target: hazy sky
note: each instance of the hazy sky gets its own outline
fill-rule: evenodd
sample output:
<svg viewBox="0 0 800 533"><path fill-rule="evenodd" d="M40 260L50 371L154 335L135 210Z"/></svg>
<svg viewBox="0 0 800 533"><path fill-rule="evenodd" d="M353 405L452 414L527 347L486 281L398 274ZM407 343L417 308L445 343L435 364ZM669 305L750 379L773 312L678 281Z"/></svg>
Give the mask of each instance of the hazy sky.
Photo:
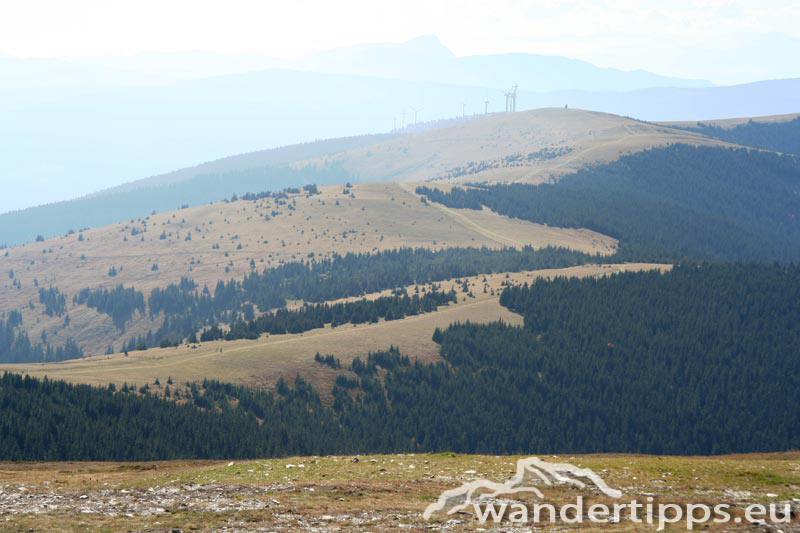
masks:
<svg viewBox="0 0 800 533"><path fill-rule="evenodd" d="M375 0L125 0L0 0L0 53L24 57L195 50L229 52L258 52L281 58L291 58L331 48L365 42L398 42L425 34L435 34L458 55L483 54L514 51L573 57L591 61L599 65L630 69L641 68L668 75L709 79L718 83L746 82L758 79L800 76L800 0L579 0L567 2L552 0L494 0L466 1L408 0L387 2Z"/></svg>

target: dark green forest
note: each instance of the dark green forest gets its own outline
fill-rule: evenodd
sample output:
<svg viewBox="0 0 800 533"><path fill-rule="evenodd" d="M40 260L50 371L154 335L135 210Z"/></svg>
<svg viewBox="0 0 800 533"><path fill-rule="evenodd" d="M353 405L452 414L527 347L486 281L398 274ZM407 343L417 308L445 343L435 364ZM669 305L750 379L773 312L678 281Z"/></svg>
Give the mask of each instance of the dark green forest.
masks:
<svg viewBox="0 0 800 533"><path fill-rule="evenodd" d="M43 362L50 362L83 357L83 351L74 340L68 339L63 346L53 346L44 338L39 342L33 343L23 328L23 316L18 310L0 315L0 362L9 363L28 362L32 361Z"/></svg>
<svg viewBox="0 0 800 533"><path fill-rule="evenodd" d="M45 314L50 317L56 316L60 317L66 314L66 296L56 288L52 287L47 289L41 288L39 290L39 302L45 306Z"/></svg>
<svg viewBox="0 0 800 533"><path fill-rule="evenodd" d="M429 199L454 207L477 209L484 205L509 216L564 227L586 227L619 239L621 244L612 261L678 261L684 258L705 260L800 261L800 220L800 162L799 158L749 150L675 145L626 156L615 162L581 170L552 184L483 186L446 193L426 186L417 189ZM162 328L130 342L128 347L142 348L177 343L217 324L252 320L246 313L284 307L287 298L318 302L413 284L486 273L569 266L593 260L607 260L564 250L462 250L436 252L403 250L376 254L357 254L291 264L249 275L243 280L232 280L199 290L190 279L152 292L149 297L122 286L110 291L85 289L73 298L111 316L121 331L136 313L166 316ZM48 313L59 314L64 311L57 288L41 289L40 300ZM48 349L30 349L22 360L40 360ZM261 193L242 196L252 199L277 193Z"/></svg>
<svg viewBox="0 0 800 533"><path fill-rule="evenodd" d="M732 143L785 153L800 154L800 116L790 121L778 122L761 122L750 120L745 124L741 124L731 128L724 128L699 122L694 126L688 126L680 128Z"/></svg>
<svg viewBox="0 0 800 533"><path fill-rule="evenodd" d="M794 371L800 351L800 266L685 264L668 273L630 273L595 279L563 279L504 289L501 303L525 316L525 326L457 324L435 334L445 363L422 365L396 347L356 361L336 379L329 407L308 384L299 379L292 385L280 380L272 393L212 382L191 385L177 401L160 399L126 386L119 390L70 385L6 375L0 381L0 445L3 459L164 459L182 457L256 457L280 455L374 452L440 451L493 453L540 453L621 452L667 454L707 454L795 449L800 448L800 374Z"/></svg>
<svg viewBox="0 0 800 533"><path fill-rule="evenodd" d="M216 382L195 385L185 393L188 403L160 399L152 395L137 393L126 385L123 390L36 379L6 373L0 380L0 457L6 460L142 460L213 457L222 458L264 457L292 453L317 454L333 450L344 450L343 432L330 412L323 407L318 395L300 379L278 399L268 392L258 392ZM227 401L234 398L240 403L235 408Z"/></svg>
<svg viewBox="0 0 800 533"><path fill-rule="evenodd" d="M450 294L434 294L415 299L401 296L388 297L375 303L362 303L339 306L320 306L313 303L365 295L369 293L475 275L572 266L602 259L566 249L549 247L537 250L526 246L522 249L450 248L438 251L405 248L374 253L355 253L286 264L275 268L252 272L240 280L219 281L212 291L205 285L201 290L191 278L185 278L164 288L154 288L148 297L136 289L119 285L112 289L82 289L72 298L75 303L85 305L111 317L117 328L124 332L128 322L136 315L164 316L164 322L157 330L129 340L124 346L116 346L122 351L143 350L158 346L173 346L199 335L207 340L222 338L253 338L259 333L300 332L329 323L359 323L423 313L452 300ZM52 348L31 342L21 329L21 323L9 323L5 342L0 342L0 362L42 362L83 356L81 349L72 341L62 348ZM53 313L62 312L65 296L56 288L40 290L40 299ZM257 314L285 307L288 299L301 300L309 303L302 312L280 311L258 318ZM221 323L232 325L230 331L219 329Z"/></svg>
<svg viewBox="0 0 800 533"><path fill-rule="evenodd" d="M398 288L482 274L563 267L602 261L666 261L675 265L670 273L629 273L594 279L559 279L504 289L499 302L524 317L524 326L455 324L434 334L444 362L422 365L400 347L390 347L344 368L334 356L308 355L337 375L330 390L317 391L301 379L277 382L273 393L208 381L153 395L145 385L97 388L5 375L0 380L0 460L132 460L189 458L236 458L307 454L449 451L468 453L593 453L709 454L800 449L800 374L796 370L800 349L800 157L742 149L674 145L625 156L614 162L587 168L544 185L478 185L445 193L431 186L416 189L430 201L468 210L487 206L501 214L555 226L592 229L620 240L620 251L608 259L560 249L406 249L308 259L201 288L190 278L146 294L131 288L85 289L71 298L110 316L121 332L136 313L165 318L161 329L130 341L123 349L143 349L199 340L254 338L263 333L295 333L326 325L372 322L428 312L457 298L455 294L433 291L406 296ZM72 339L59 348L27 338L19 311L0 316L0 355L5 362L50 361L83 355ZM742 137L728 140L779 149L772 130L752 123L716 133ZM48 315L63 317L67 298L57 287L41 288L38 299ZM331 305L320 302L392 289L393 296ZM220 192L230 176L209 177L209 191ZM263 190L263 177L253 173L253 185L241 190ZM288 299L307 302L300 310L285 310ZM780 127L798 128L797 120Z"/></svg>
<svg viewBox="0 0 800 533"><path fill-rule="evenodd" d="M417 192L448 206L479 209L482 204L505 215L555 226L591 229L619 239L621 244L616 260L679 260L683 258L741 261L800 261L800 158L750 150L674 145L625 156L614 162L587 168L563 177L556 183L533 186L521 184L484 186L444 193L432 187L418 187Z"/></svg>
<svg viewBox="0 0 800 533"><path fill-rule="evenodd" d="M132 288L126 288L121 284L110 290L104 288L92 289L82 289L72 300L77 304L84 304L100 313L109 314L117 328L124 331L126 322L131 319L136 310L143 316L145 313L145 299L142 293Z"/></svg>
<svg viewBox="0 0 800 533"><path fill-rule="evenodd" d="M557 268L586 263L600 258L564 249L549 247L537 250L526 246L522 249L450 248L437 251L407 248L370 253L350 253L327 259L313 259L305 263L297 262L249 274L242 280L219 281L213 291L205 287L198 291L195 282L186 278L163 289L153 289L147 302L150 314L154 316L163 313L165 317L164 325L149 338L135 344L140 347L158 346L165 340L180 342L208 326L213 327L220 322L231 324L236 322L252 320L253 307L261 311L285 307L287 299L322 302L419 284L426 284L455 278L500 272L514 272L529 269ZM368 315L372 318L386 318L383 314L377 315L372 309ZM245 334L247 327L236 327Z"/></svg>
<svg viewBox="0 0 800 533"><path fill-rule="evenodd" d="M282 309L264 314L256 318L247 319L247 315L231 324L229 329L226 333L216 324L204 330L200 336L200 341L248 339L256 339L262 334L282 334L301 333L330 324L335 327L345 324L377 323L381 318L390 321L435 311L439 307L457 301L457 294L453 291L447 293L432 291L422 295L416 294L409 296L404 293L381 297L373 300L364 299L355 301L332 304L325 303L308 305L296 310Z"/></svg>
<svg viewBox="0 0 800 533"><path fill-rule="evenodd" d="M560 279L504 289L500 302L525 316L525 326L460 324L437 334L446 364L401 366L391 370L382 383L376 374L360 380L364 396L352 402L344 391L335 392L343 418L362 424L364 411L385 412L363 428L377 428L382 419L387 436L398 426L422 449L485 453L541 453L624 452L660 454L701 454L796 449L800 444L800 373L794 371L800 351L800 268L765 265L689 265L676 267L671 273L631 273L596 279Z"/></svg>

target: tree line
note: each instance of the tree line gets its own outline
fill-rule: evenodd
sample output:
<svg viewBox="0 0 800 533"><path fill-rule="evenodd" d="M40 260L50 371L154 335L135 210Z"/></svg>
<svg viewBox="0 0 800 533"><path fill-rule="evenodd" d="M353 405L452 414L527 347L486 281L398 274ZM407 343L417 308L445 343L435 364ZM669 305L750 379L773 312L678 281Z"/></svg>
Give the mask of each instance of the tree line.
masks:
<svg viewBox="0 0 800 533"><path fill-rule="evenodd" d="M695 125L682 127L681 129L699 133L711 137L736 144L761 148L784 153L800 154L800 117L789 121L777 122L763 122L750 120L746 123L731 127L722 127L699 122Z"/></svg>
<svg viewBox="0 0 800 533"><path fill-rule="evenodd" d="M248 339L257 339L262 333L279 334L300 333L329 325L335 327L345 324L377 323L381 318L390 321L435 311L439 307L458 300L456 294L453 290L449 292L430 291L424 294L383 296L373 300L362 299L357 301L329 304L325 303L304 306L298 309L280 309L249 320L238 320L231 324L227 332L215 324L201 332L200 341Z"/></svg>
<svg viewBox="0 0 800 533"><path fill-rule="evenodd" d="M41 362L49 362L83 357L83 351L74 340L68 339L63 346L53 346L44 340L36 345L32 343L27 333L22 329L23 319L21 312L16 310L0 316L0 363L12 363L36 361Z"/></svg>
<svg viewBox="0 0 800 533"><path fill-rule="evenodd" d="M143 460L189 458L250 458L292 454L319 454L333 450L347 451L346 443L339 438L343 433L312 388L300 379L278 399L268 392L260 392L217 382L195 384L182 394L180 401L160 399L143 388L141 393L126 385L121 391L114 387L93 387L5 373L0 380L0 456L5 460ZM233 398L239 403L235 408L230 404Z"/></svg>
<svg viewBox="0 0 800 533"><path fill-rule="evenodd" d="M597 279L559 279L504 289L502 303L525 317L524 327L504 324L455 324L436 333L444 362L424 365L395 347L354 360L348 369L340 369L332 389L333 404L326 408L316 391L300 378L292 384L280 379L272 393L212 382L188 387L178 401L158 399L147 392L84 387L6 375L0 387L0 445L4 459L164 459L182 457L253 457L270 455L443 451L498 454L621 452L660 454L709 454L787 450L800 448L800 374L793 371L800 346L800 270L799 266L686 263L667 273L624 273Z"/></svg>
<svg viewBox="0 0 800 533"><path fill-rule="evenodd" d="M394 319L430 311L434 305L443 305L450 296L441 294L404 298L387 297L375 301L332 306L313 305L317 303L419 284L435 283L450 279L491 273L566 267L605 259L570 250L550 247L537 249L528 246L521 249L449 248L438 251L404 248L373 253L350 253L326 259L315 258L250 273L240 280L218 281L213 290L207 286L199 287L193 279L186 277L163 288L153 288L148 296L137 289L120 284L113 288L84 288L73 297L73 303L85 305L111 317L116 327L123 332L136 314L165 318L158 329L129 339L120 348L123 352L158 347L174 346L199 335L201 339L238 338L255 338L259 333L305 331L326 324L362 323L379 319ZM40 300L55 313L61 312L65 296L56 288L40 289ZM281 311L269 313L271 309L283 309L289 299L306 301L309 305L300 312ZM31 361L36 361L38 351L25 351ZM226 332L219 324L231 325Z"/></svg>
<svg viewBox="0 0 800 533"><path fill-rule="evenodd" d="M373 253L350 253L326 259L314 258L304 262L287 263L274 268L251 272L241 280L231 279L226 282L220 280L212 291L206 287L198 291L195 283L189 279L152 291L148 303L151 315L164 314L164 323L153 336L153 345L159 345L162 340L179 341L220 323L249 322L255 317L246 317L247 313L284 308L288 299L315 303L363 295L418 284L434 283L455 278L491 273L566 267L584 263L601 258L561 248L525 248L520 249L450 248L438 251L404 248ZM400 313L398 309L381 312L381 318ZM346 312L355 312L356 306ZM376 315L374 307L369 314Z"/></svg>
<svg viewBox="0 0 800 533"><path fill-rule="evenodd" d="M110 290L105 288L83 289L72 299L75 304L84 304L100 313L109 314L117 328L124 331L126 323L133 317L134 312L138 311L143 316L146 310L144 294L130 287L126 288L121 284Z"/></svg>
<svg viewBox="0 0 800 533"><path fill-rule="evenodd" d="M56 288L51 287L47 289L41 288L39 290L39 302L45 306L45 314L50 317L58 316L59 317L63 316L66 312L66 296Z"/></svg>
<svg viewBox="0 0 800 533"><path fill-rule="evenodd" d="M688 257L698 259L732 261L800 261L800 197L796 193L800 180L800 158L761 151L702 146L672 145L625 156L614 162L584 168L555 182L538 185L515 184L490 186L478 185L466 190L456 188L447 193L431 187L419 187L416 191L431 200L452 207L478 209L484 205L504 215L560 227L587 228L618 239L621 243L616 259L631 261L652 260L673 261Z"/></svg>
<svg viewBox="0 0 800 533"><path fill-rule="evenodd" d="M353 368L361 377L357 395L351 387L336 385L334 408L347 423L375 436L374 446L400 441L406 449L479 453L545 453L622 452L664 454L709 454L797 449L800 444L800 414L794 407L800 399L800 374L792 371L800 345L800 267L765 265L681 265L668 273L626 273L599 279L558 279L505 289L500 302L525 316L525 326L457 324L437 333L445 363L433 365L411 364L398 358L371 366L387 369L382 381L376 372L358 371L363 365L354 361Z"/></svg>

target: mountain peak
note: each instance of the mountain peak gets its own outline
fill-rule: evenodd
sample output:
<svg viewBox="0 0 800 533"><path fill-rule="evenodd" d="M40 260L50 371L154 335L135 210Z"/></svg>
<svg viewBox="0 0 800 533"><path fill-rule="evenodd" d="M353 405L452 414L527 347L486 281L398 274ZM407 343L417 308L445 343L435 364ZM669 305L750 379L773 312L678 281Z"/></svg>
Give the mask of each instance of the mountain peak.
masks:
<svg viewBox="0 0 800 533"><path fill-rule="evenodd" d="M430 34L432 35L425 35L413 38L400 44L399 46L410 51L417 53L422 53L440 55L446 55L454 58L452 51L442 44L441 40L436 35Z"/></svg>

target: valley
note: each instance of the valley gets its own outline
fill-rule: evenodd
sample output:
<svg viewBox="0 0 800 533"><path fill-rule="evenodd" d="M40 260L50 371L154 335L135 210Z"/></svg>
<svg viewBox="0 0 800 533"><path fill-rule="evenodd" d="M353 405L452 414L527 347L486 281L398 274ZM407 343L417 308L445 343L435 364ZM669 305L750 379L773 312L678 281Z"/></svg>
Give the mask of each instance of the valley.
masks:
<svg viewBox="0 0 800 533"><path fill-rule="evenodd" d="M173 389L211 377L227 382L270 390L281 376L290 382L299 374L327 397L338 372L314 361L314 354L333 355L346 367L357 357L365 358L371 352L378 352L390 346L397 346L424 364L440 361L438 344L431 339L436 328L444 329L452 323L488 323L500 320L508 324L522 325L521 317L498 304L503 287L559 277L607 276L615 273L651 270L669 271L670 265L648 264L603 264L528 272L502 273L467 277L435 284L445 291L457 290L459 302L440 308L435 312L372 324L329 326L299 334L265 335L256 340L214 341L186 344L173 348L155 348L123 354L91 356L76 360L41 364L0 364L0 370L79 383L104 386L114 382L118 387L149 384L155 394L163 394L169 378L174 382ZM404 288L409 294L430 289L430 285L415 285ZM365 295L366 300L389 295L392 291ZM356 297L329 302L354 301ZM464 293L465 282L470 293Z"/></svg>

